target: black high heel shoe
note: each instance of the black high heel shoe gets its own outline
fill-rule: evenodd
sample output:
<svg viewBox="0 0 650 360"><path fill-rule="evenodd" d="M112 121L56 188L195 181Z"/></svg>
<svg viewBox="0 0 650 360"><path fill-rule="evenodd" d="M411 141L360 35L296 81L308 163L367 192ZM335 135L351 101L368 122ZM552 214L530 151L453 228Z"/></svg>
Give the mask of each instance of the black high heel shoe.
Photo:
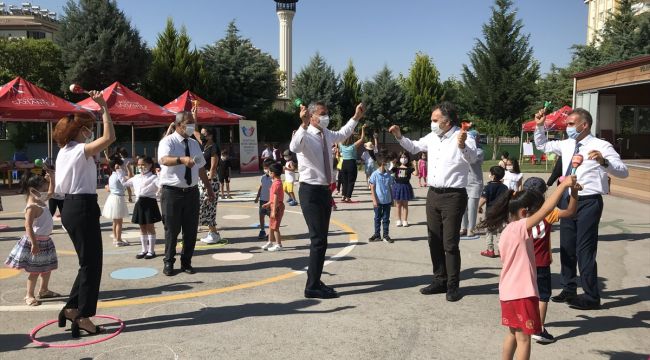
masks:
<svg viewBox="0 0 650 360"><path fill-rule="evenodd" d="M65 316L65 310L67 309L62 309L59 314L58 317L58 327L63 328L65 327L66 323L67 319L68 320L72 323L74 323L74 319L73 318L69 318Z"/></svg>
<svg viewBox="0 0 650 360"><path fill-rule="evenodd" d="M79 326L79 320L83 317L80 316L76 317L72 323L71 330L71 334L72 338L77 338L81 337L81 335L80 331L83 330L89 334L87 335L96 335L105 332L105 328L95 325L95 331L93 332Z"/></svg>

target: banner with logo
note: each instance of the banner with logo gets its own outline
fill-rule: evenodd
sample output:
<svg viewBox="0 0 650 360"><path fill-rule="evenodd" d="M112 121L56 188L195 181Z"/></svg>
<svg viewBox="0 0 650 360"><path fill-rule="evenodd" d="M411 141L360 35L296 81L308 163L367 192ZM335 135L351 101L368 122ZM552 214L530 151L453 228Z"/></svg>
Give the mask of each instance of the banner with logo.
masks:
<svg viewBox="0 0 650 360"><path fill-rule="evenodd" d="M248 120L239 120L240 165L240 173L254 173L259 172L259 157L258 152L257 129L257 125L256 121Z"/></svg>

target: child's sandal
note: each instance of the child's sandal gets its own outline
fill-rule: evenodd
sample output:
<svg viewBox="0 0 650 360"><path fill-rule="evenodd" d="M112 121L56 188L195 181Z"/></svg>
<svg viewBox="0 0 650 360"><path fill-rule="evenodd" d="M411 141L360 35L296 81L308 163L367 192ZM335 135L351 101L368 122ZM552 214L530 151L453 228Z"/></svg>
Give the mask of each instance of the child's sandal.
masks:
<svg viewBox="0 0 650 360"><path fill-rule="evenodd" d="M41 304L36 298L32 297L25 297L24 299L27 305L30 306L37 306Z"/></svg>
<svg viewBox="0 0 650 360"><path fill-rule="evenodd" d="M39 292L38 297L38 298L43 299L60 297L62 296L61 294L54 292L50 290L46 290L46 291Z"/></svg>

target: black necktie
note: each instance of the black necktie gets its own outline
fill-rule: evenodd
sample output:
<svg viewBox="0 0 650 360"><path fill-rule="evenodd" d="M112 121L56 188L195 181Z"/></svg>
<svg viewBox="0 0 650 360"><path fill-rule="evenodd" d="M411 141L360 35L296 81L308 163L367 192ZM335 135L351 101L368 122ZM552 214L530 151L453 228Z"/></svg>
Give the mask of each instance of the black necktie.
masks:
<svg viewBox="0 0 650 360"><path fill-rule="evenodd" d="M569 159L569 163L566 170L565 175L566 176L567 176L571 175L572 167L572 159ZM576 143L576 144L573 155L575 155L579 153L579 150L582 145L581 143L577 142Z"/></svg>
<svg viewBox="0 0 650 360"><path fill-rule="evenodd" d="M328 149L324 132L322 130L320 136L321 134L322 147L325 175L326 176L328 185L332 182L332 167L330 164L329 160L331 157L331 153Z"/></svg>
<svg viewBox="0 0 650 360"><path fill-rule="evenodd" d="M184 177L187 184L187 185L191 185L192 181L192 177L191 170L187 165L185 169L185 173ZM189 144L188 139L184 139L183 141L185 145L185 156L189 157L190 155Z"/></svg>

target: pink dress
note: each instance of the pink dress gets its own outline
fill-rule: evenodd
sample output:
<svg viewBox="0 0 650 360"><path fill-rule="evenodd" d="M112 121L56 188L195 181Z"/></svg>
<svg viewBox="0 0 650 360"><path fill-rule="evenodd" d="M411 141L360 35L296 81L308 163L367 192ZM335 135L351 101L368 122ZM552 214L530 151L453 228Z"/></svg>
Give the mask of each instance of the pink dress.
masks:
<svg viewBox="0 0 650 360"><path fill-rule="evenodd" d="M426 160L421 159L419 160L418 161L418 178L422 179L422 178L426 179L427 177L427 164Z"/></svg>

